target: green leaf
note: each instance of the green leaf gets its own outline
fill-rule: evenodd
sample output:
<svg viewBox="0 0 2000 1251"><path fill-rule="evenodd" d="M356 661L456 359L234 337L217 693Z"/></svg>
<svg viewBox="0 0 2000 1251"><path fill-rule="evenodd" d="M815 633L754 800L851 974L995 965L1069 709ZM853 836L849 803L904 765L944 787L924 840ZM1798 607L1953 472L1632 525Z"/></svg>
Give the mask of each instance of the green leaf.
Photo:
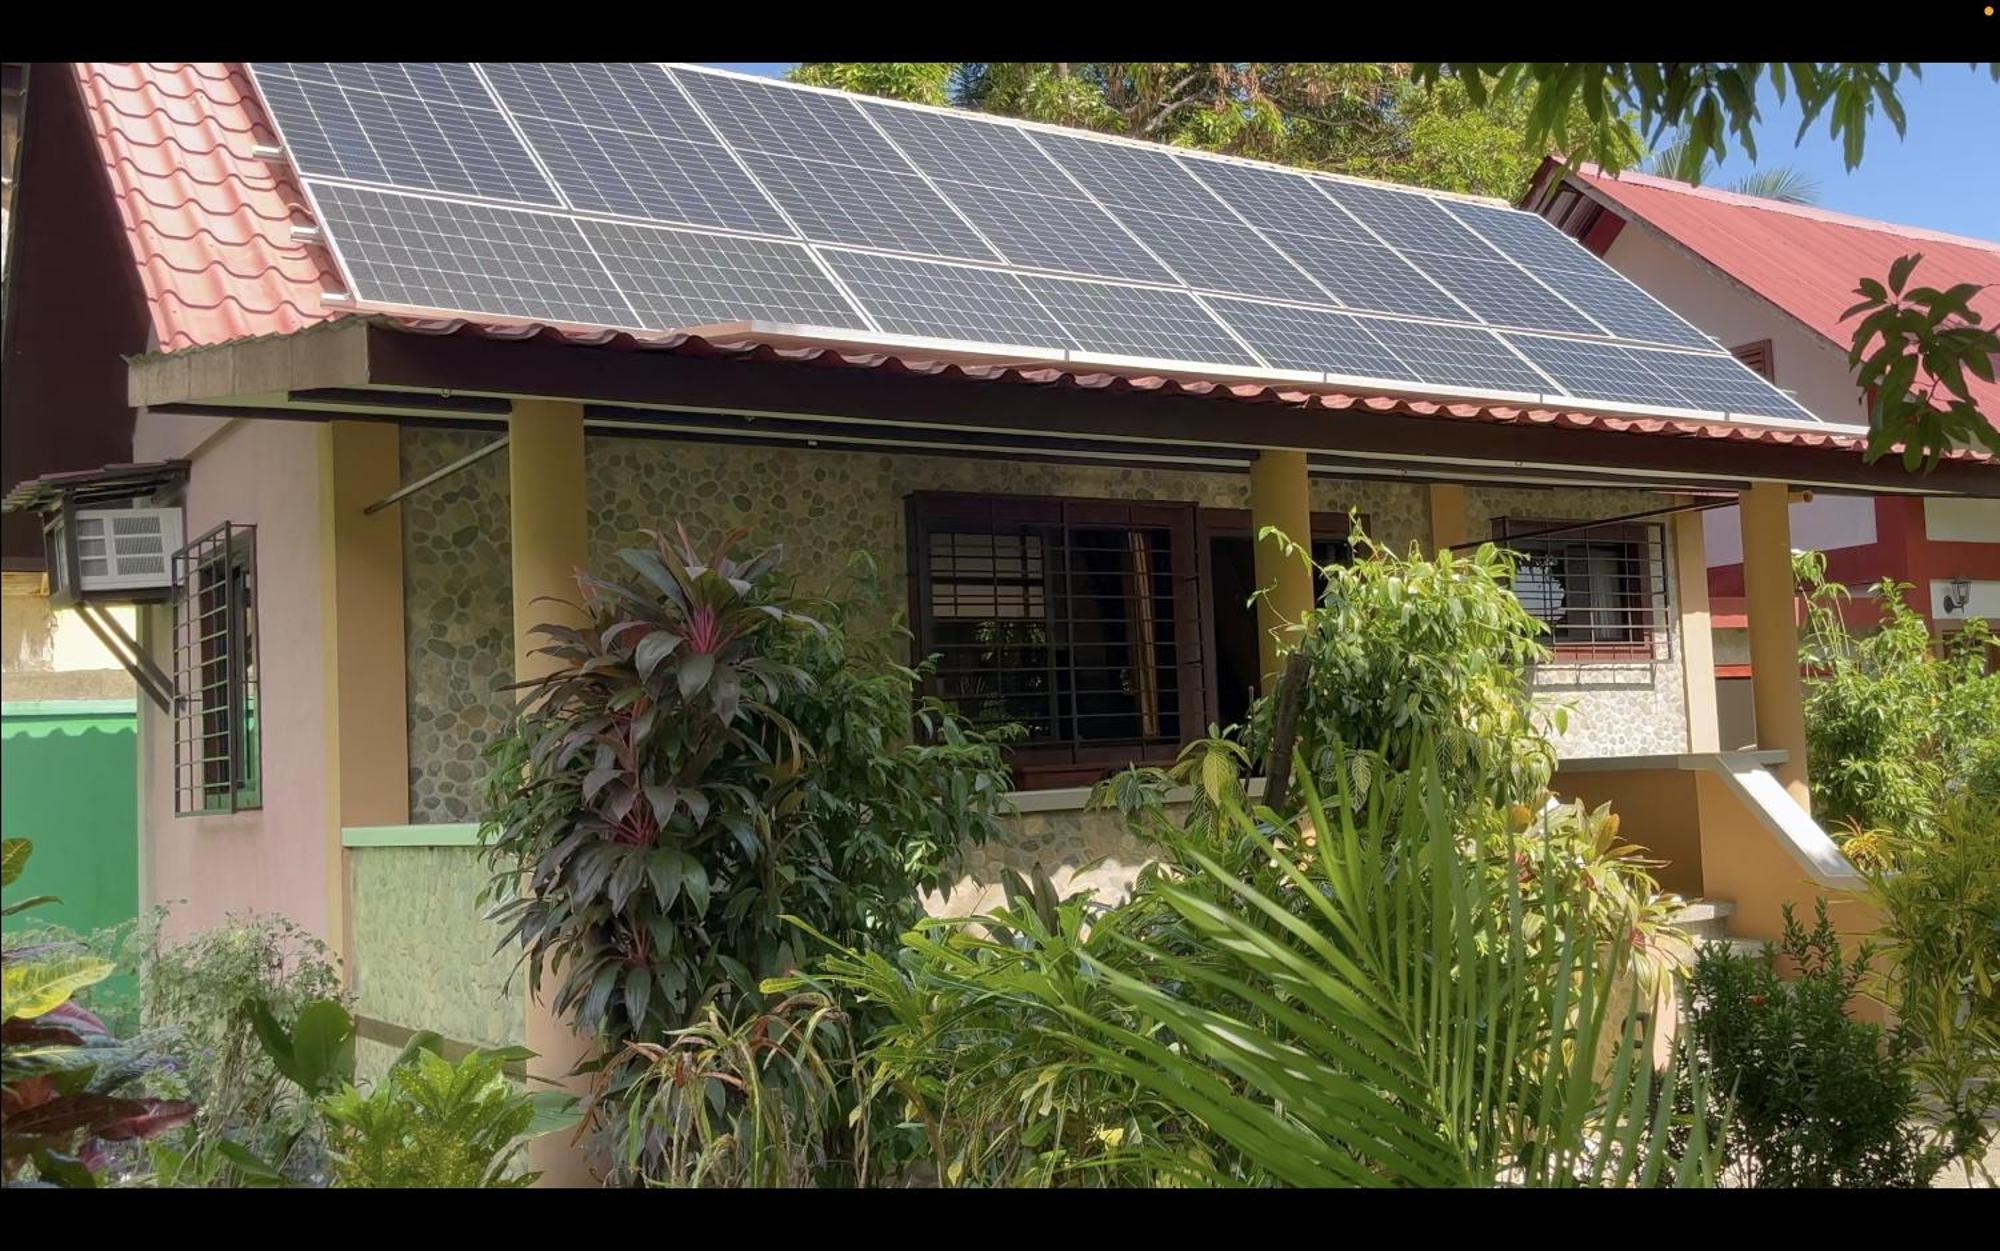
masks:
<svg viewBox="0 0 2000 1251"><path fill-rule="evenodd" d="M292 1046L295 1066L303 1079L299 1083L308 1093L317 1095L337 1086L351 1083L354 1075L356 1039L353 1019L339 1003L331 1000L319 1000L307 1004L301 1011L292 1031Z"/></svg>
<svg viewBox="0 0 2000 1251"><path fill-rule="evenodd" d="M683 700L688 700L707 686L715 667L715 655L697 652L688 655L681 661L677 675L679 692Z"/></svg>
<svg viewBox="0 0 2000 1251"><path fill-rule="evenodd" d="M60 898L53 895L37 895L7 905L0 909L0 916L9 916L36 907L52 903L60 903Z"/></svg>
<svg viewBox="0 0 2000 1251"><path fill-rule="evenodd" d="M32 853L33 842L24 838L7 838L0 842L0 886L11 886L21 875Z"/></svg>
<svg viewBox="0 0 2000 1251"><path fill-rule="evenodd" d="M1900 294L1908 277L1922 258L1922 253L1913 253L1902 257L1893 263L1889 271L1888 282L1889 290Z"/></svg>
<svg viewBox="0 0 2000 1251"><path fill-rule="evenodd" d="M4 1011L6 1020L31 1019L45 1015L67 1002L76 991L103 980L115 971L115 965L109 961L87 956L78 956L41 961L24 961L8 964L4 971Z"/></svg>
<svg viewBox="0 0 2000 1251"><path fill-rule="evenodd" d="M673 653L683 641L681 636L662 628L643 637L634 652L634 658L637 671L642 679L650 677L659 664Z"/></svg>
<svg viewBox="0 0 2000 1251"><path fill-rule="evenodd" d="M427 1054L443 1058L443 1037L437 1031L423 1030L414 1033L389 1067L390 1072L416 1063L420 1055Z"/></svg>

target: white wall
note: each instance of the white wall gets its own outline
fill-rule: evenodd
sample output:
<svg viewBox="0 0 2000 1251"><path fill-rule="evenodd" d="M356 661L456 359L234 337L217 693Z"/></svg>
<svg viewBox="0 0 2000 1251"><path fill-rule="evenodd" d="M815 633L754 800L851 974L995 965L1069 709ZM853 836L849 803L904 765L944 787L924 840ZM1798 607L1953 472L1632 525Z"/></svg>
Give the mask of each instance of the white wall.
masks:
<svg viewBox="0 0 2000 1251"><path fill-rule="evenodd" d="M1926 537L1933 541L2000 543L2000 499L1933 498L1924 500Z"/></svg>
<svg viewBox="0 0 2000 1251"><path fill-rule="evenodd" d="M1877 539L1875 503L1872 497L1822 495L1808 501L1795 502L1789 507L1793 547L1820 551L1871 544ZM1742 559L1740 510L1734 505L1709 512L1705 520L1706 565L1711 568L1739 564Z"/></svg>

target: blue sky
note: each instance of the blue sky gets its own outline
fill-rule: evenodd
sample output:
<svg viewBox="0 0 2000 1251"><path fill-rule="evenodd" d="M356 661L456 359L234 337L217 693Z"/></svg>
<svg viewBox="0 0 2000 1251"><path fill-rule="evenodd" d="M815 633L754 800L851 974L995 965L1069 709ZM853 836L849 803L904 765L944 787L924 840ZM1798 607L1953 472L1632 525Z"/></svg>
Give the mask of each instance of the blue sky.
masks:
<svg viewBox="0 0 2000 1251"><path fill-rule="evenodd" d="M1927 65L1921 80L1904 79L1901 93L1907 117L1907 135L1899 141L1892 126L1879 114L1871 119L1862 166L1851 174L1844 169L1841 145L1827 136L1824 119L1794 148L1799 116L1795 103L1778 106L1766 83L1762 98L1765 119L1757 131L1761 164L1795 166L1820 181L1819 206L1837 211L2000 241L2000 88L1987 71L1960 64ZM1755 166L1738 152L1711 181L1724 185ZM720 67L772 76L782 75L791 63L729 63Z"/></svg>

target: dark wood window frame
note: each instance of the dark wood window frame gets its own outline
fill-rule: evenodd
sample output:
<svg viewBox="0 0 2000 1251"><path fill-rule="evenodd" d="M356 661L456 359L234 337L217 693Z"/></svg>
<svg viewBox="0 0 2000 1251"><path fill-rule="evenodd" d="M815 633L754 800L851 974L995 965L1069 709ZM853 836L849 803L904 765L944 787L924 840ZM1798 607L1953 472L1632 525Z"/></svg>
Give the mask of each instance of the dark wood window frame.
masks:
<svg viewBox="0 0 2000 1251"><path fill-rule="evenodd" d="M1577 520L1525 517L1500 517L1493 521L1493 539L1502 545L1531 555L1559 548L1620 545L1625 550L1609 574L1617 582L1616 603L1608 607L1587 606L1582 611L1600 618L1596 625L1554 627L1553 636L1545 640L1553 653L1553 664L1561 666L1607 665L1663 662L1671 659L1673 600L1664 526L1649 522L1594 525ZM1625 636L1592 640L1562 637L1565 630L1591 629ZM1561 531L1536 539L1541 531Z"/></svg>
<svg viewBox="0 0 2000 1251"><path fill-rule="evenodd" d="M1025 534L1030 527L1057 538L1054 548L1039 542L1033 559L1042 579L1061 573L1065 581L1059 592L1051 582L1031 603L1070 638L1042 645L1049 654L1051 725L1077 727L1085 721L1115 714L1085 712L1078 696L1091 693L1078 677L1102 666L1078 666L1077 649L1135 645L1075 642L1076 618L1055 618L1059 603L1069 612L1078 572L1070 564L1074 531L1123 529L1165 537L1165 551L1147 552L1149 593L1126 592L1151 630L1170 623L1171 627L1140 645L1156 656L1136 680L1155 691L1152 705L1130 714L1140 720L1155 719L1161 728L1158 735L1108 736L1099 742L1079 733L1017 744L1011 754L1018 788L1037 789L1086 784L1130 763L1170 763L1185 742L1203 732L1204 695L1200 561L1196 543L1197 507L1192 503L918 491L906 500L906 530L911 618L919 657L939 650L932 535L980 533L965 526L992 527L995 534ZM1020 610L1028 613L1034 588L1023 586ZM1157 585L1163 575L1171 591L1162 596ZM1018 559L1024 570L1029 559L1025 544Z"/></svg>

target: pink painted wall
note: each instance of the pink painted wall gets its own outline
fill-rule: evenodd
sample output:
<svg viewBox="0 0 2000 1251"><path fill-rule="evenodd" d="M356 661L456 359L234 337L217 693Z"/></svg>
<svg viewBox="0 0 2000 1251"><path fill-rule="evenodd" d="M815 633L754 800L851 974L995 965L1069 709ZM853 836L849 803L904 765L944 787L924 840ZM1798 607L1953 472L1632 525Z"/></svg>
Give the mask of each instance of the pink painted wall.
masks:
<svg viewBox="0 0 2000 1251"><path fill-rule="evenodd" d="M328 802L325 781L327 705L322 607L318 426L312 423L161 418L141 413L135 444L137 457L188 455L192 462L186 502L187 535L194 539L223 521L255 525L263 808L210 818L174 816L173 722L142 699L140 747L141 904L173 903L169 933L177 936L216 924L235 911L279 912L330 941L327 879ZM167 609L147 609L146 643L161 666L170 666L171 621Z"/></svg>

